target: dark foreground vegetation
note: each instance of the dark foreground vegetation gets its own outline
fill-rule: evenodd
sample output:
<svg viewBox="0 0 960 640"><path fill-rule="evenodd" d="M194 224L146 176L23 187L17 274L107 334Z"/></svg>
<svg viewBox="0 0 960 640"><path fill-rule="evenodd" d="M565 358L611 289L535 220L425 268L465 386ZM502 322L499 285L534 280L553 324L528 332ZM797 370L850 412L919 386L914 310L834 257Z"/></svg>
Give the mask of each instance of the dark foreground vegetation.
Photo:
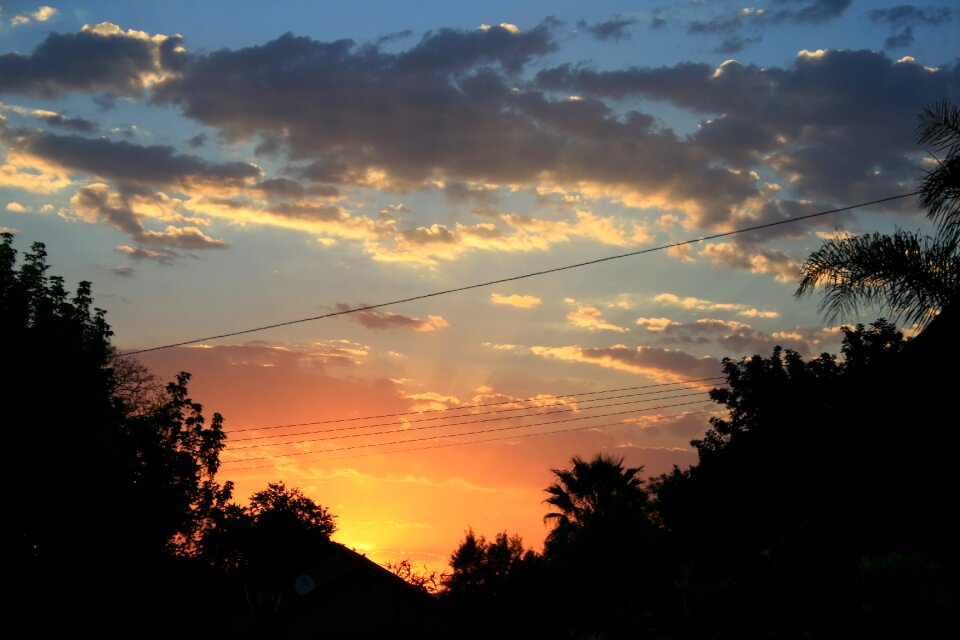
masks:
<svg viewBox="0 0 960 640"><path fill-rule="evenodd" d="M924 204L941 222L935 241L906 242L903 265L876 257L907 238L831 241L806 264L800 292L818 284L828 286L827 310L846 310L862 301L889 301L892 313L927 323L924 332L909 342L886 320L846 330L840 357L827 354L806 361L788 349L723 364L727 383L710 394L726 411L694 445L699 463L652 479L610 457L574 458L545 491L552 529L541 554L526 549L519 537L500 532L491 541L470 531L451 557L451 573L439 583L400 565L405 581L331 541L335 517L296 489L272 482L243 506L233 501L232 486L215 479L225 438L220 415L207 418L188 395L188 373L163 386L135 361L117 354L103 312L93 308L89 283L68 294L62 279L48 274L44 246L37 244L20 260L7 233L0 244L0 390L8 455L2 471L8 494L4 540L7 624L29 636L307 638L730 638L930 637L948 627L958 607L957 434L953 397L960 346L957 324L958 158L960 111L943 105L944 144L946 175L931 174L924 186L944 182Z"/></svg>
<svg viewBox="0 0 960 640"><path fill-rule="evenodd" d="M588 637L601 631L609 637L821 637L931 633L948 622L957 606L957 530L950 508L958 485L952 468L958 439L946 410L950 378L930 368L911 366L920 355L888 322L879 322L847 331L841 359L826 354L807 362L789 350L724 364L729 385L710 394L729 411L725 419L714 419L706 435L693 443L699 454L698 465L640 482L640 470L625 468L620 460L599 456L589 461L574 458L570 469L555 470L557 482L547 489L555 526L541 555L523 551L521 542L501 534L492 544L469 534L454 555L446 596L461 619L475 620L473 637Z"/></svg>

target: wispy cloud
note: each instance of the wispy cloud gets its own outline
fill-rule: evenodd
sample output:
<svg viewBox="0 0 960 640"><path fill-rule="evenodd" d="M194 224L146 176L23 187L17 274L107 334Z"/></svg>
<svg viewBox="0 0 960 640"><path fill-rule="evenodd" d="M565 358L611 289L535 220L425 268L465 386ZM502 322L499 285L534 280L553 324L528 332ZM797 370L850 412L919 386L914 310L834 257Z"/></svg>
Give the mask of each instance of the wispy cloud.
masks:
<svg viewBox="0 0 960 640"><path fill-rule="evenodd" d="M353 321L369 329L376 330L396 329L411 330L417 332L433 332L448 327L448 322L440 315L430 315L425 319L413 317L391 312L382 312L374 310L352 312L348 317ZM349 311L352 306L339 302L336 306L337 311Z"/></svg>
<svg viewBox="0 0 960 640"><path fill-rule="evenodd" d="M708 377L719 375L722 369L719 361L711 357L697 357L682 351L643 346L631 348L621 344L605 348L592 348L576 346L562 346L558 347L534 346L530 348L532 353L545 358L570 362L585 363L651 377L661 382L671 382Z"/></svg>
<svg viewBox="0 0 960 640"><path fill-rule="evenodd" d="M741 316L757 318L775 318L779 316L778 311L763 310L747 305L736 303L728 303L716 302L691 296L681 297L672 293L663 293L653 296L652 301L661 304L691 310L712 312L717 311L730 312Z"/></svg>

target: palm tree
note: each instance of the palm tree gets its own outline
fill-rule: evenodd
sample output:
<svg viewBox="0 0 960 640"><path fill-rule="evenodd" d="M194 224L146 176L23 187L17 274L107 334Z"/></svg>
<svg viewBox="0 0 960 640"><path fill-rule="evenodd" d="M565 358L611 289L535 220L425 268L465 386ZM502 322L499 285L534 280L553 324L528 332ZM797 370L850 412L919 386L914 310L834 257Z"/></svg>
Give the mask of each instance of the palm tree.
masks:
<svg viewBox="0 0 960 640"><path fill-rule="evenodd" d="M578 533L591 529L595 530L624 526L638 516L647 519L649 498L640 475L644 467L624 468L623 458L615 458L598 454L594 459L588 462L577 456L572 457L572 469L551 469L557 480L545 490L550 496L544 501L556 509L545 516L544 520L553 523L554 527L547 537L546 545L555 547L568 541Z"/></svg>
<svg viewBox="0 0 960 640"><path fill-rule="evenodd" d="M807 258L801 269L801 279L796 296L803 296L819 286L825 291L819 307L829 321L848 319L864 304L880 303L886 306L892 320L925 325L956 297L960 283L960 257L955 239L923 236L917 233L898 230L891 235L875 233L827 241Z"/></svg>
<svg viewBox="0 0 960 640"><path fill-rule="evenodd" d="M937 159L937 166L926 174L920 189L920 204L939 225L939 235L956 240L960 232L960 106L950 104L948 100L944 100L937 104L929 107L923 113L917 133L918 142L931 146L934 152L944 153L944 160Z"/></svg>
<svg viewBox="0 0 960 640"><path fill-rule="evenodd" d="M960 290L960 107L945 101L927 108L921 116L917 136L918 142L931 146L934 152L944 153L944 160L937 159L937 166L926 174L919 190L921 205L938 225L937 236L930 237L898 229L892 236L877 233L827 241L807 258L801 269L801 279L795 295L801 297L822 286L825 294L819 308L830 321L850 318L863 304L880 303L885 306L892 319L925 326L956 299Z"/></svg>

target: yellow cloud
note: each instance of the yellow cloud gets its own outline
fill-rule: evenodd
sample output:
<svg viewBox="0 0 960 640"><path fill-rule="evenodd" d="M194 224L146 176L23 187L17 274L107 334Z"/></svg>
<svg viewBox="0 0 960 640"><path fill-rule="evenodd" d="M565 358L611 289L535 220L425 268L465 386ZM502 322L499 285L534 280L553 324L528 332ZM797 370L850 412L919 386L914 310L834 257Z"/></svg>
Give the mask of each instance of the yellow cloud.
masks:
<svg viewBox="0 0 960 640"><path fill-rule="evenodd" d="M667 326L673 322L669 318L661 317L639 317L636 321L636 325L646 326L647 330L653 332L661 332L665 330Z"/></svg>
<svg viewBox="0 0 960 640"><path fill-rule="evenodd" d="M571 362L585 363L650 377L659 382L675 382L717 375L721 369L721 365L716 359L709 357L698 358L678 350L660 349L642 346L632 349L624 345L616 345L606 348L588 348L576 346L547 347L543 346L532 346L530 352L545 358Z"/></svg>
<svg viewBox="0 0 960 640"><path fill-rule="evenodd" d="M720 303L694 297L681 297L671 293L662 293L653 297L653 301L662 304L679 307L690 310L703 311L722 311L731 312L746 317L773 318L779 317L779 312L763 310L736 303Z"/></svg>
<svg viewBox="0 0 960 640"><path fill-rule="evenodd" d="M569 321L575 326L592 330L605 330L619 332L629 332L628 328L621 327L605 321L602 316L602 312L595 307L587 305L581 305L571 298L566 298L565 302L574 307L566 316Z"/></svg>
<svg viewBox="0 0 960 640"><path fill-rule="evenodd" d="M74 184L67 174L63 169L43 160L17 150L11 150L7 154L4 164L0 165L0 187L10 187L19 188L34 193L49 194L61 190Z"/></svg>
<svg viewBox="0 0 960 640"><path fill-rule="evenodd" d="M503 295L496 293L491 293L491 301L495 304L506 305L524 309L528 309L533 308L541 304L541 298L530 295L520 295L516 294L510 295Z"/></svg>

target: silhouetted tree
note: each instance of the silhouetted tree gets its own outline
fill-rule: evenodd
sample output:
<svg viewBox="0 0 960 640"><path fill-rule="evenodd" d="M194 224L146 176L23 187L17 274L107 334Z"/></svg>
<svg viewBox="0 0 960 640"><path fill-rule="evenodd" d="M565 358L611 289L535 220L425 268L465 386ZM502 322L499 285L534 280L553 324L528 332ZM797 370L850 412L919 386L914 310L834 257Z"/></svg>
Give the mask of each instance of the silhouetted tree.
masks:
<svg viewBox="0 0 960 640"><path fill-rule="evenodd" d="M921 206L927 210L929 216L938 223L940 236L956 239L960 233L960 105L953 104L945 99L926 108L921 116L917 134L918 142L932 148L935 153L944 154L942 159L935 157L937 166L928 172L920 185Z"/></svg>
<svg viewBox="0 0 960 640"><path fill-rule="evenodd" d="M622 458L617 459L600 454L588 462L577 456L573 456L571 469L551 469L558 480L545 489L549 496L545 502L556 509L545 516L545 520L554 526L546 540L547 550L556 550L585 532L629 527L647 522L648 495L643 487L643 480L639 475L644 468L624 468Z"/></svg>
<svg viewBox="0 0 960 640"><path fill-rule="evenodd" d="M429 569L425 564L420 570L413 565L410 559L404 559L396 562L386 561L383 566L389 571L406 582L418 588L431 595L436 595L441 592L451 575Z"/></svg>
<svg viewBox="0 0 960 640"><path fill-rule="evenodd" d="M467 532L463 541L450 558L451 571L444 584L451 594L467 594L489 596L499 595L507 582L522 563L531 561L534 557L533 551L524 549L522 538L518 535L509 536L506 532L498 533L493 542L488 542L484 536L476 536L471 528Z"/></svg>
<svg viewBox="0 0 960 640"><path fill-rule="evenodd" d="M937 430L940 397L927 395L922 388L936 379L905 364L906 342L893 325L881 319L868 327L845 328L841 359L827 354L806 361L796 352L775 348L771 356L723 361L728 386L711 391L712 398L726 408L726 416L711 419L711 430L692 443L699 451L699 463L688 470L677 469L653 481L654 505L669 544L663 551L673 557L672 616L701 625L699 633L715 632L718 624L741 629L769 628L796 633L804 624L838 629L853 606L854 580L861 558L920 551L940 561L954 553L942 509L953 493L947 457L920 442Z"/></svg>
<svg viewBox="0 0 960 640"><path fill-rule="evenodd" d="M960 289L960 107L944 101L926 109L922 115L918 131L918 141L946 155L923 179L920 187L921 205L938 225L938 233L934 238L898 229L892 236L877 233L827 241L804 262L796 295L802 297L821 287L825 293L819 308L831 319L850 319L862 305L881 303L893 319L924 325L957 300Z"/></svg>
<svg viewBox="0 0 960 640"><path fill-rule="evenodd" d="M624 466L623 459L600 454L588 461L575 455L568 469L551 469L557 480L547 488L546 503L555 510L546 515L545 520L554 525L545 542L544 556L547 585L563 585L551 594L557 605L576 614L567 618L566 623L585 632L631 634L641 633L645 627L661 572L659 553L659 531L653 519L649 496L641 477L642 467L630 468Z"/></svg>
<svg viewBox="0 0 960 640"><path fill-rule="evenodd" d="M267 488L252 494L248 507L231 504L218 512L216 520L205 532L198 545L198 553L210 565L226 573L246 579L265 581L279 580L305 571L308 565L324 548L336 530L335 517L297 488L287 488L283 482L268 483Z"/></svg>
<svg viewBox="0 0 960 640"><path fill-rule="evenodd" d="M45 247L37 242L18 264L12 235L4 234L0 249L0 347L0 398L7 418L5 433L10 454L3 470L4 485L9 488L5 531L10 583L17 585L13 609L25 617L48 601L53 587L70 613L60 617L40 616L37 623L86 625L95 619L102 630L103 605L134 614L159 607L176 608L180 595L170 591L177 570L176 549L184 550L205 525L214 507L229 499L231 485L220 486L214 479L223 443L222 419L216 414L209 424L187 394L185 373L163 390L149 383L141 368L119 357L110 343L112 333L102 310L93 308L91 284L82 281L71 298L61 277L48 275Z"/></svg>

